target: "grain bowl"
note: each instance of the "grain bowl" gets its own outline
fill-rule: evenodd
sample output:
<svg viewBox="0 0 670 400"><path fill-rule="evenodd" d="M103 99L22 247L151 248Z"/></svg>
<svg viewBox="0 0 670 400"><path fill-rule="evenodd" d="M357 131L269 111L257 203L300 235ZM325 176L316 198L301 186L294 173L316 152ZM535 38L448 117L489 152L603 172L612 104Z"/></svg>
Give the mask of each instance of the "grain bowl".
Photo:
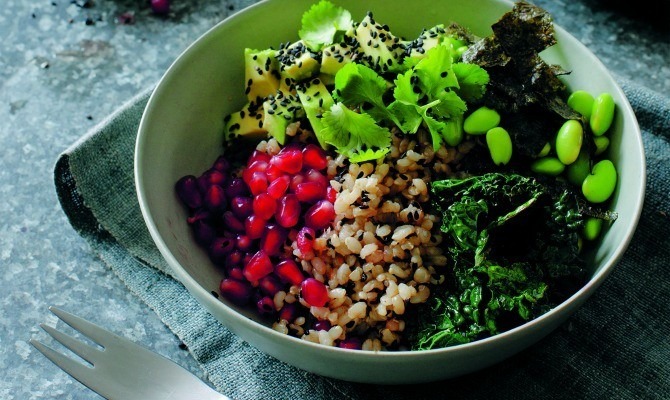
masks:
<svg viewBox="0 0 670 400"><path fill-rule="evenodd" d="M287 143L312 135L307 124L282 126L281 133L256 139L245 166L272 165L284 172L257 185L250 174L244 175L244 161L238 170L219 162L228 179L238 179L255 198L235 199L238 213L260 215L268 224L257 229L239 226L231 211L222 224L218 258L203 247L203 237L185 222L205 218L197 215L199 204L186 208L179 187L197 184L196 177L218 164L225 140L233 140L250 108L245 93L245 48L263 49L275 46L294 56L302 15L315 3L301 0L269 1L257 3L218 24L193 43L169 68L152 94L141 121L135 155L135 177L140 206L152 238L179 280L217 320L250 344L288 364L325 376L366 383L416 383L458 376L497 363L543 338L568 318L593 294L621 258L635 230L644 199L645 167L640 131L627 99L604 66L583 45L559 27L555 27L556 43L539 54L549 64L558 64L570 74L560 74L560 80L571 92L608 93L616 108L602 156L616 169L616 187L605 196L608 214L618 218L599 232L597 245L583 247L583 281L556 304L522 323L502 328L484 327L466 340L457 335L446 341L438 334L422 341L427 347L409 345L402 333L412 324L410 308L428 301L433 286L442 283L451 262L439 228L442 213L429 208L433 180L463 176L457 165L485 142L466 117L466 139L458 138L458 144L440 131L446 144L431 142L432 130L424 126L407 135L403 127L390 128L383 158L369 159L375 147L348 154L351 161L331 149L323 153L315 139L299 148ZM412 3L410 14L402 1L367 2L333 1L348 11L355 21L370 21L372 16L408 42L422 34L422 29L455 22L477 37L489 37L492 27L514 4L495 0L430 2L422 0ZM501 142L497 122L485 130L492 161L500 165L509 163L508 147L491 144ZM236 237L236 250L255 249L225 267L231 237ZM557 144L555 162L573 163L570 148ZM291 154L300 154L308 167L292 171ZM293 190L305 181L326 179L322 193L312 184ZM423 43L415 40L406 54L423 53ZM222 194L213 191L208 199L211 212ZM244 149L236 144L225 153L231 159ZM380 71L402 67L387 59ZM531 185L523 178L506 184L516 187ZM585 190L584 194L599 203L603 197ZM551 168L533 164L533 171L547 173ZM276 201L270 198L283 181L284 186ZM303 314L296 318L291 311L302 306ZM570 138L572 127L564 128L564 135ZM300 218L285 210L301 210ZM266 309L275 319L257 313ZM371 69L381 64L367 59ZM271 96L268 108L280 100ZM488 276L500 270L493 264ZM597 121L593 131L602 136ZM597 189L608 182L596 181Z"/></svg>

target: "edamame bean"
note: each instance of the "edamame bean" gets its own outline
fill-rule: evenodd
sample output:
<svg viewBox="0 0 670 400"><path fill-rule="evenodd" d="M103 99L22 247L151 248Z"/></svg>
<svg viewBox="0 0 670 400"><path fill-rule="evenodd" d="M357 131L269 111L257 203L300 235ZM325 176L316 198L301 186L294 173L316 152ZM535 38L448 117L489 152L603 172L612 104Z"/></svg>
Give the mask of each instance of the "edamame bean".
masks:
<svg viewBox="0 0 670 400"><path fill-rule="evenodd" d="M603 220L599 218L592 217L588 217L585 222L583 229L582 236L587 240L592 241L598 238L600 234L602 227Z"/></svg>
<svg viewBox="0 0 670 400"><path fill-rule="evenodd" d="M586 119L590 119L592 111L594 101L594 97L589 93L583 90L579 90L572 93L568 98L567 102L568 106L586 118Z"/></svg>
<svg viewBox="0 0 670 400"><path fill-rule="evenodd" d="M566 176L568 181L574 185L581 187L584 180L590 173L590 160L589 155L587 151L582 150L579 155L576 161L569 165L566 169Z"/></svg>
<svg viewBox="0 0 670 400"><path fill-rule="evenodd" d="M507 131L501 127L496 127L487 131L486 136L486 140L490 154L495 165L506 165L511 159L513 150L511 138Z"/></svg>
<svg viewBox="0 0 670 400"><path fill-rule="evenodd" d="M592 171L584 180L582 184L582 191L586 199L592 203L601 203L610 198L614 191L617 181L617 173L613 163L609 160L602 160L594 165Z"/></svg>
<svg viewBox="0 0 670 400"><path fill-rule="evenodd" d="M591 115L589 121L591 130L595 136L601 136L608 130L613 120L615 104L612 96L608 93L603 93L594 99Z"/></svg>
<svg viewBox="0 0 670 400"><path fill-rule="evenodd" d="M540 174L552 176L557 176L561 174L565 169L565 165L558 159L554 157L544 157L533 162L530 167L532 171Z"/></svg>
<svg viewBox="0 0 670 400"><path fill-rule="evenodd" d="M465 118L463 127L465 132L469 134L476 135L484 134L489 130L497 126L500 122L500 116L497 111L484 106L472 112L467 118Z"/></svg>
<svg viewBox="0 0 670 400"><path fill-rule="evenodd" d="M451 119L445 122L445 128L442 132L442 135L447 145L454 147L461 143L464 136L463 127L463 116L459 116Z"/></svg>
<svg viewBox="0 0 670 400"><path fill-rule="evenodd" d="M551 149L551 145L548 141L537 155L537 156L535 157L540 158L547 156L550 153Z"/></svg>
<svg viewBox="0 0 670 400"><path fill-rule="evenodd" d="M581 123L576 120L567 120L560 128L556 137L556 142L555 147L557 156L560 161L566 165L572 164L578 157L581 149L583 137L583 129Z"/></svg>
<svg viewBox="0 0 670 400"><path fill-rule="evenodd" d="M605 152L607 149L609 145L610 141L606 136L599 136L593 138L595 146L595 155L599 155Z"/></svg>

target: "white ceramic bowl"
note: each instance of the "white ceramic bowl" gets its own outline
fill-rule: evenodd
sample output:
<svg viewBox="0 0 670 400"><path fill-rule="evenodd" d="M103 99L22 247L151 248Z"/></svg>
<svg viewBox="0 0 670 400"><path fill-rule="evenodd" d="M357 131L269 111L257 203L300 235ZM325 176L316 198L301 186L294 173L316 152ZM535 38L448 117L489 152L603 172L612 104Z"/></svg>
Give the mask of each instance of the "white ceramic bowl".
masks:
<svg viewBox="0 0 670 400"><path fill-rule="evenodd" d="M238 109L244 104L243 51L245 47L264 48L297 38L301 15L313 2L306 0L269 0L256 4L219 23L190 46L167 71L150 98L140 125L135 157L136 184L140 205L149 230L157 246L177 276L206 309L223 324L250 344L283 361L314 373L346 380L374 383L413 383L457 376L494 364L538 341L566 320L598 288L623 254L635 229L642 207L645 183L644 153L638 126L628 101L609 73L589 50L559 27L556 32L559 44L542 53L545 59L574 72L565 79L569 86L594 93L607 92L612 94L618 107L611 137L610 157L621 172L618 187L613 199L613 206L620 218L604 234L601 245L592 257L592 274L587 284L567 301L539 318L502 334L476 342L449 348L418 352L383 352L355 351L318 345L279 333L260 323L254 314L215 297L210 293L218 290L222 274L209 260L205 252L197 246L185 221L187 214L174 193L174 183L185 174L199 175L212 164L221 151L223 116ZM373 10L376 20L388 24L396 35L412 38L420 33L421 28L456 21L481 36L489 34L491 24L512 7L512 3L500 0L412 0L377 0L373 1L335 0L334 2L351 11L354 19L360 21L368 10Z"/></svg>

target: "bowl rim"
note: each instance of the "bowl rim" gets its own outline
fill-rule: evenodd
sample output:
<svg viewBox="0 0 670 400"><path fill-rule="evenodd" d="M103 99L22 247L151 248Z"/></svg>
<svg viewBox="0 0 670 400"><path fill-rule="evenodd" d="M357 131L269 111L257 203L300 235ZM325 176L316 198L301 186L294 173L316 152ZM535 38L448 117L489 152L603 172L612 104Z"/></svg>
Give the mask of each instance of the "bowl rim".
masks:
<svg viewBox="0 0 670 400"><path fill-rule="evenodd" d="M640 128L634 112L624 92L604 64L582 43L555 22L554 27L558 41L563 37L573 40L575 45L581 47L588 56L588 62L596 65L606 72L606 76L623 102L617 105L625 115L631 116L629 129L637 141L641 163L641 189L634 198L635 209L630 210L631 223L624 233L624 240L618 243L608 260L589 279L583 286L566 300L542 315L510 330L480 340L448 347L418 351L414 350L380 351L353 350L319 344L281 333L268 326L245 317L213 296L192 277L181 265L169 249L158 230L143 190L144 184L141 168L142 162L142 149L145 141L148 122L151 111L161 94L165 89L162 85L191 53L208 36L232 19L251 12L275 0L262 0L229 16L215 24L187 46L171 64L152 91L140 121L134 152L134 176L136 192L141 212L152 239L167 263L177 277L204 308L210 311L215 309L248 329L260 330L272 338L288 345L306 346L321 352L346 353L354 357L353 361L371 358L391 359L421 357L442 357L447 354L461 352L468 349L494 346L500 342L504 342L515 336L520 332L539 328L555 315L562 313L574 305L575 299L585 302L603 282L622 258L632 239L640 219L644 203L647 176L645 155ZM508 0L490 0L511 7L515 4Z"/></svg>

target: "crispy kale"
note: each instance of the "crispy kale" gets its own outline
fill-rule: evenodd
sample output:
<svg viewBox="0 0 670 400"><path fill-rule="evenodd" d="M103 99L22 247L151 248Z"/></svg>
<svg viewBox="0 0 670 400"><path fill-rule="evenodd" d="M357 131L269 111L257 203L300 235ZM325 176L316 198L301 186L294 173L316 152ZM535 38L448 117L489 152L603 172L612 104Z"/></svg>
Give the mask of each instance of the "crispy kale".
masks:
<svg viewBox="0 0 670 400"><path fill-rule="evenodd" d="M535 179L514 174L489 173L479 176L433 182L431 189L435 213L442 216L441 228L444 238L444 246L453 265L445 271L437 271L445 276L445 283L431 287L431 298L417 310L415 322L409 324L410 340L414 349L428 349L469 342L508 330L542 314L569 296L584 283L584 266L578 251L578 233L583 223L575 197L567 188L546 185Z"/></svg>

